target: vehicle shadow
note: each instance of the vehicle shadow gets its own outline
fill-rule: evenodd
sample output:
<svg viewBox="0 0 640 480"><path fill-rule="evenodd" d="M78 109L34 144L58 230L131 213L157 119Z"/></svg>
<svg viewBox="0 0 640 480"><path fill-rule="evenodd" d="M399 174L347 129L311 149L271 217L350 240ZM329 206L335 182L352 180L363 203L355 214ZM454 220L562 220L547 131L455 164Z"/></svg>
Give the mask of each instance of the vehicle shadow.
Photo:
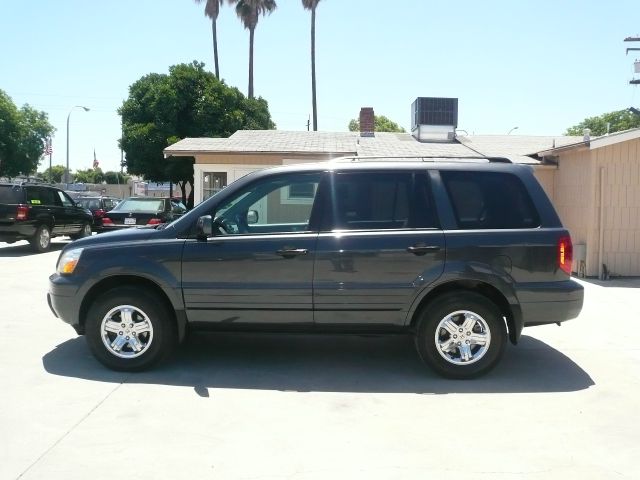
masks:
<svg viewBox="0 0 640 480"><path fill-rule="evenodd" d="M415 351L412 338L404 335L374 337L326 335L204 334L191 335L171 361L150 371L132 374L110 371L94 360L82 336L63 342L42 358L46 372L56 375L106 382L167 385L192 387L199 396L209 396L209 389L226 388L305 392L314 391L329 392L414 393L423 394L565 392L583 390L595 384L590 376L569 358L543 342L524 335L517 347L509 346L500 364L490 373L479 379L468 381L447 380L439 377L423 366Z"/></svg>
<svg viewBox="0 0 640 480"><path fill-rule="evenodd" d="M34 251L29 243L23 242L18 243L20 244L8 246L0 249L0 258L3 257L9 258L10 257L22 257L26 256L39 255L40 253ZM50 248L47 252L41 252L46 253L53 251L59 251L63 249L69 241L56 241L51 243Z"/></svg>

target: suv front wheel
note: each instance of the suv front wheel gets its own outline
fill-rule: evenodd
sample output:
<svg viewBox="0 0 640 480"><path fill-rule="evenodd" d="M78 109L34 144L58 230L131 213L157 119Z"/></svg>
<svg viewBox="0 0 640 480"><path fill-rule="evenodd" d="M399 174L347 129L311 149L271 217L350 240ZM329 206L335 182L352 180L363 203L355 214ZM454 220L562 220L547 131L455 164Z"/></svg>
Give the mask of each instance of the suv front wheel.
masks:
<svg viewBox="0 0 640 480"><path fill-rule="evenodd" d="M86 340L95 357L106 366L114 370L129 371L138 371L146 369L159 362L173 351L177 338L175 323L164 307L164 302L150 291L129 287L120 287L108 291L97 298L89 309L86 320Z"/></svg>
<svg viewBox="0 0 640 480"><path fill-rule="evenodd" d="M416 335L416 346L422 360L437 373L448 378L460 379L477 377L487 372L494 367L503 355L507 337L506 326L501 313L495 304L483 296L472 292L450 292L436 299L425 308L420 316Z"/></svg>

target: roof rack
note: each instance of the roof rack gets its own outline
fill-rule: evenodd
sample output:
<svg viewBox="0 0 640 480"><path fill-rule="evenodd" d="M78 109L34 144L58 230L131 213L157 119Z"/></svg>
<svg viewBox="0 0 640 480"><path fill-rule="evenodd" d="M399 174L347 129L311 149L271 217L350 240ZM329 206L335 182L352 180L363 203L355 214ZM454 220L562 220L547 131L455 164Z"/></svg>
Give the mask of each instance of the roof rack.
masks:
<svg viewBox="0 0 640 480"><path fill-rule="evenodd" d="M451 156L444 156L441 155L437 156L356 156L340 157L328 161L331 162L343 163L352 162L364 162L405 161L409 162L413 161L418 162L445 162L468 163L512 163L509 159L502 157L496 157L474 156L469 157Z"/></svg>
<svg viewBox="0 0 640 480"><path fill-rule="evenodd" d="M10 184L15 186L32 185L53 185L53 184L44 180L33 178L28 178L26 179L22 178L18 178L10 180L3 177L0 181L1 183Z"/></svg>

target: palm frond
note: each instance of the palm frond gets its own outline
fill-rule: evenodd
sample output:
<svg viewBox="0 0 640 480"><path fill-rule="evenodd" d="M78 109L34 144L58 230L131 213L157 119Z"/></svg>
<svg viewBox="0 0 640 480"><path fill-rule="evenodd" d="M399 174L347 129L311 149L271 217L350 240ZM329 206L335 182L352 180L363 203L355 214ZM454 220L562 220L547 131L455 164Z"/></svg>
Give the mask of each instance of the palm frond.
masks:
<svg viewBox="0 0 640 480"><path fill-rule="evenodd" d="M321 0L302 0L303 7L306 9L310 10L314 10L317 6L320 1Z"/></svg>
<svg viewBox="0 0 640 480"><path fill-rule="evenodd" d="M194 2L198 4L205 3L205 7L204 12L207 17L215 20L219 15L220 11L220 7L224 4L224 0L194 0Z"/></svg>

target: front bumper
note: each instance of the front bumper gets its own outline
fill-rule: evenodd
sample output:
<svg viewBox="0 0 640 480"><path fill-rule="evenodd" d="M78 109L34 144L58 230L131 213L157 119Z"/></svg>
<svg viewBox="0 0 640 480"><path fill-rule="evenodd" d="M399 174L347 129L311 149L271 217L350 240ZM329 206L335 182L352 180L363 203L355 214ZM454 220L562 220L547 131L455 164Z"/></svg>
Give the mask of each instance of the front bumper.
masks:
<svg viewBox="0 0 640 480"><path fill-rule="evenodd" d="M80 303L78 300L79 296L77 295L78 287L72 282L70 277L64 277L56 273L49 277L49 290L47 294L47 301L51 310L56 317L69 324L75 329L78 334L84 333L82 325L80 325Z"/></svg>

